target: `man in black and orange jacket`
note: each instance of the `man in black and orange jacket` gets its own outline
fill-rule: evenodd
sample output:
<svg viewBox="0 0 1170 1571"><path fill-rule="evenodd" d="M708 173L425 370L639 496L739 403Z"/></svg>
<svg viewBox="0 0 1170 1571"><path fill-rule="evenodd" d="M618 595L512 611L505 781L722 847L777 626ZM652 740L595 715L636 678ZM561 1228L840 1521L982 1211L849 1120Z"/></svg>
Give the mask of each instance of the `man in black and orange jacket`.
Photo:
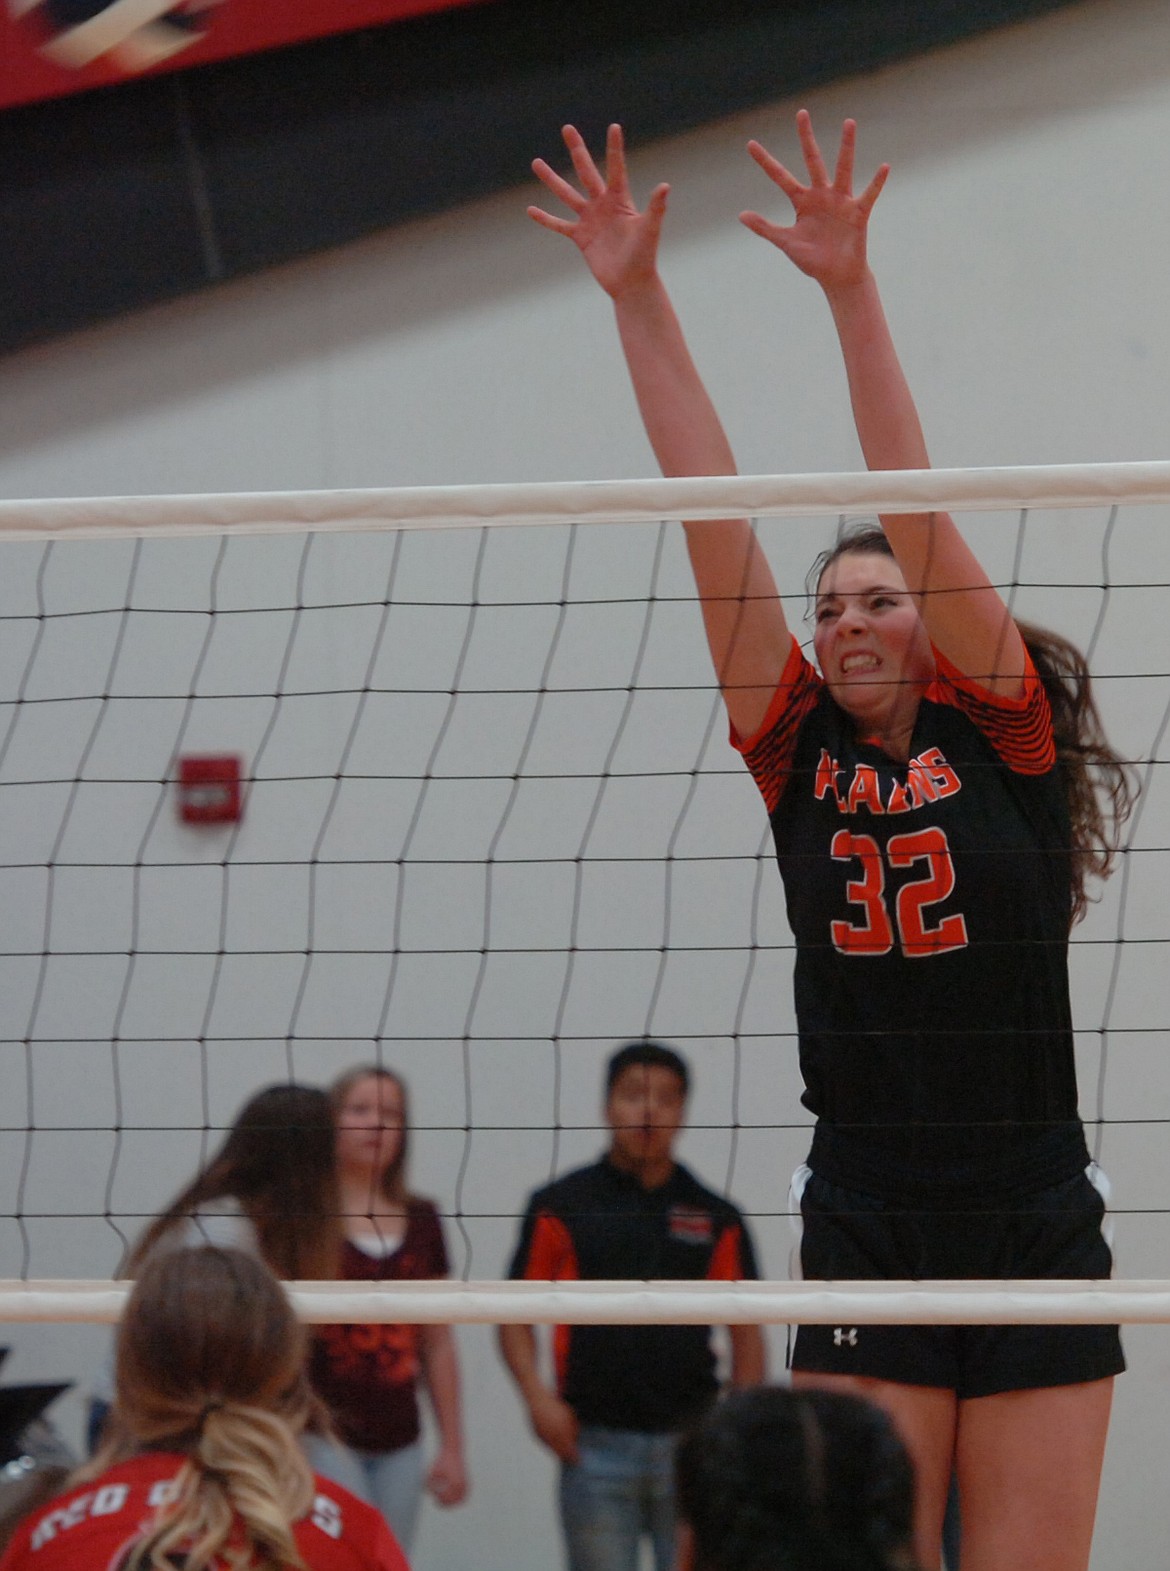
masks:
<svg viewBox="0 0 1170 1571"><path fill-rule="evenodd" d="M643 1533L653 1541L657 1571L670 1571L674 1543L673 1454L675 1436L703 1413L717 1395L718 1382L709 1326L560 1326L555 1332L556 1389L541 1378L534 1327L513 1324L499 1328L502 1355L523 1397L535 1435L562 1461L561 1508L570 1571L619 1571L633 1563ZM598 1162L565 1175L531 1196L510 1273L515 1280L738 1280L758 1277L753 1247L740 1212L729 1201L704 1187L673 1155L684 1121L690 1081L686 1062L672 1049L656 1042L638 1041L621 1048L609 1061L604 1114L610 1129L610 1146ZM760 1382L765 1374L764 1341L759 1326L731 1326L731 1383L742 1387Z"/></svg>

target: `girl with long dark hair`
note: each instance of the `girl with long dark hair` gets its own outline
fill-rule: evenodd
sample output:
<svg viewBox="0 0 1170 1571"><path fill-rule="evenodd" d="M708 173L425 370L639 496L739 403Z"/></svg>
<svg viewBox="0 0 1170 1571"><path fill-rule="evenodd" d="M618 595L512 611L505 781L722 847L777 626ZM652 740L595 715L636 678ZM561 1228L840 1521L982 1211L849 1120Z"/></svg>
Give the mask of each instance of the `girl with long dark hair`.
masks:
<svg viewBox="0 0 1170 1571"><path fill-rule="evenodd" d="M323 1089L284 1082L257 1091L239 1111L219 1150L147 1228L131 1251L124 1274L134 1277L143 1263L159 1249L199 1242L225 1243L253 1249L279 1277L289 1280L330 1279L337 1276L340 1242L339 1209L334 1158L335 1135L330 1097Z"/></svg>

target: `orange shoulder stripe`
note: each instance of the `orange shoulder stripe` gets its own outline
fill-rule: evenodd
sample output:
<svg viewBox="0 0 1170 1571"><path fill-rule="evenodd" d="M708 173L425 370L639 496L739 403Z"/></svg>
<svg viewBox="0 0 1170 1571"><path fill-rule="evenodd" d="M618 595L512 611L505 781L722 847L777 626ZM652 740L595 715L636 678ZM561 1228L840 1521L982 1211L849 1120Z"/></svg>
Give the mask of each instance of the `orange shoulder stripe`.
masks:
<svg viewBox="0 0 1170 1571"><path fill-rule="evenodd" d="M800 727L820 696L822 680L793 637L790 652L773 697L759 729L752 737L744 739L732 728L730 742L741 753L762 795L769 815L775 810L788 783Z"/></svg>
<svg viewBox="0 0 1170 1571"><path fill-rule="evenodd" d="M741 1229L738 1224L732 1224L725 1228L713 1252L707 1271L707 1279L717 1281L738 1281L743 1279L743 1272L740 1248Z"/></svg>
<svg viewBox="0 0 1170 1571"><path fill-rule="evenodd" d="M562 1220L549 1213L542 1212L537 1215L524 1272L524 1279L541 1281L576 1280L579 1276L579 1269L572 1238L568 1228Z"/></svg>
<svg viewBox="0 0 1170 1571"><path fill-rule="evenodd" d="M1048 772L1055 766L1056 758L1050 706L1042 683L1029 657L1025 674L1025 692L1018 700L991 693L975 679L960 671L940 651L934 650L938 674L928 693L929 698L959 709L985 737L1002 761L1014 772L1026 775L1040 775Z"/></svg>

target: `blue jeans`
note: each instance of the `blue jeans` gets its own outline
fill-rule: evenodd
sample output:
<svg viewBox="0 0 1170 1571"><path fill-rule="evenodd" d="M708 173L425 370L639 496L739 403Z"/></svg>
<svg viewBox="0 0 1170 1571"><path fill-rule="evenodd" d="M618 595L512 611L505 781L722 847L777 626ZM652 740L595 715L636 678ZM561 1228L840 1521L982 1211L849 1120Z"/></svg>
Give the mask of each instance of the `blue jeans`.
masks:
<svg viewBox="0 0 1170 1571"><path fill-rule="evenodd" d="M641 1537L647 1534L652 1541L656 1571L671 1571L675 1554L674 1457L676 1437L673 1433L650 1433L582 1425L578 1438L579 1463L562 1465L560 1500L569 1571L636 1571Z"/></svg>
<svg viewBox="0 0 1170 1571"><path fill-rule="evenodd" d="M424 1480L423 1452L421 1439L391 1452L373 1452L361 1450L315 1435L305 1435L304 1446L314 1472L345 1488L381 1512L402 1548L409 1554L414 1539Z"/></svg>

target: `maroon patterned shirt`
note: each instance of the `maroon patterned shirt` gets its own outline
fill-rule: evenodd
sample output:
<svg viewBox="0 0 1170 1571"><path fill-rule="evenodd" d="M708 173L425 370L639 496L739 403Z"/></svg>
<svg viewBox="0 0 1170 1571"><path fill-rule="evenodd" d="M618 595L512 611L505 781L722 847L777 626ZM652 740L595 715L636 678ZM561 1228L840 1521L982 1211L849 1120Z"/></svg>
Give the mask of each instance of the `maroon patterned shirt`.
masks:
<svg viewBox="0 0 1170 1571"><path fill-rule="evenodd" d="M362 1450L385 1452L399 1449L417 1440L420 1430L417 1394L419 1327L393 1324L336 1324L316 1327L310 1362L311 1383L327 1405L341 1440ZM386 1255L372 1255L347 1240L344 1246L342 1272L344 1279L385 1281L443 1278L450 1270L438 1212L431 1201L413 1198L408 1201L406 1230L399 1247Z"/></svg>

